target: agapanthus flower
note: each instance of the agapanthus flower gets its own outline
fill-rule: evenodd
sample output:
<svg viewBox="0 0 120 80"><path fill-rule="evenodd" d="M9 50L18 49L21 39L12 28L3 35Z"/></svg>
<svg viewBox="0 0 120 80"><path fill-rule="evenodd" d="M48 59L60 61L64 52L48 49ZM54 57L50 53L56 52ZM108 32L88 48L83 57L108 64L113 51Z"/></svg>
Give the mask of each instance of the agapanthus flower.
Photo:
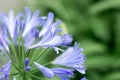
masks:
<svg viewBox="0 0 120 80"><path fill-rule="evenodd" d="M34 62L35 66L47 77L50 78L54 77L54 72L50 69L36 62Z"/></svg>
<svg viewBox="0 0 120 80"><path fill-rule="evenodd" d="M49 12L47 16L39 16L39 10L37 10L32 14L31 10L27 7L26 7L24 13L19 13L19 14L15 16L13 11L10 11L8 15L4 13L1 13L0 16L0 51L4 53L9 57L10 61L3 66L0 71L0 80L7 80L11 79L16 80L20 80L21 78L19 77L22 77L23 80L29 80L29 78L31 78L30 80L34 79L35 78L40 79L41 77L36 75L37 72L42 72L44 76L48 78L52 78L56 76L62 80L69 80L75 76L74 71L78 71L83 74L85 74L85 68L84 64L85 60L85 56L82 53L82 48L79 48L79 45L77 44L76 43L74 47L69 47L71 43L73 40L72 36L68 34L64 34L62 33L62 29L59 27L62 22L61 20L55 21L54 20L54 14L51 12ZM43 55L48 53L47 51L53 50L51 49L55 50L53 54L51 52L51 55L54 55L54 53L63 53L54 60L43 64L41 59ZM65 50L63 49L67 47L69 49ZM11 72L10 74L10 69L12 66ZM52 66L52 67L49 66L53 65ZM58 66L59 64L59 68Z"/></svg>
<svg viewBox="0 0 120 80"><path fill-rule="evenodd" d="M36 10L32 16L31 13L31 12L29 8L27 6L25 9L25 14L26 14L25 18L26 18L25 24L22 36L25 37L26 36L28 32L30 32L33 28L34 27L38 26L40 22L39 21L39 10Z"/></svg>
<svg viewBox="0 0 120 80"><path fill-rule="evenodd" d="M6 42L6 39L5 34L1 28L0 29L0 46L2 50L5 50L9 52L9 50L8 46Z"/></svg>
<svg viewBox="0 0 120 80"><path fill-rule="evenodd" d="M69 78L73 77L74 73L73 72L74 70L73 69L59 68L51 68L51 69L44 66L36 62L34 62L34 63L37 67L46 77L51 78L52 78L56 75L57 76L62 80L71 80Z"/></svg>
<svg viewBox="0 0 120 80"><path fill-rule="evenodd" d="M72 36L67 34L61 35L61 36L57 34L61 31L58 27L60 25L61 21L58 21L54 23L52 23L54 18L53 12L52 14L51 11L48 15L47 21L44 21L43 25L43 29L39 32L39 37L42 37L42 39L37 43L27 48L29 49L38 47L43 46L48 47L52 47L57 51L60 49L55 46L66 45L67 45L71 43L72 41ZM42 23L43 21L42 19L42 21L40 20Z"/></svg>
<svg viewBox="0 0 120 80"><path fill-rule="evenodd" d="M79 80L89 80L85 78L87 77L83 77L83 78Z"/></svg>
<svg viewBox="0 0 120 80"><path fill-rule="evenodd" d="M31 13L30 9L26 7L25 10L25 16L23 13L23 17L21 14L16 15L18 16L14 18L14 12L12 11L11 10L8 17L6 14L2 13L1 15L2 21L4 25L3 27L7 27L6 28L8 31L8 35L10 35L10 36L14 42L19 43L18 40L18 39L22 37L22 39L25 41L20 43L23 44L26 48L27 49L42 47L51 47L55 49L56 51L61 50L55 46L67 45L71 43L72 41L72 36L67 34L59 35L58 34L61 30L57 27L60 25L61 21L57 21L53 23L54 15L54 14L50 12L48 15L47 19L43 19L42 17L39 17L39 12L37 9L32 16ZM3 42L5 47L7 48L6 44L8 44L8 42ZM40 25L42 29L40 30L38 29L39 27ZM9 44L11 43L11 40L8 41L10 41ZM24 19L21 19L22 18ZM5 32L5 29L4 30Z"/></svg>
<svg viewBox="0 0 120 80"><path fill-rule="evenodd" d="M31 67L29 65L30 61L29 58L26 58L24 62L24 66L25 70L29 71Z"/></svg>
<svg viewBox="0 0 120 80"><path fill-rule="evenodd" d="M11 67L11 61L10 61L5 64L3 66L0 70L0 80L6 79L4 80L9 80L9 76Z"/></svg>
<svg viewBox="0 0 120 80"><path fill-rule="evenodd" d="M53 68L52 70L56 76L57 76L62 80L70 80L71 77L72 79L74 75L73 71L75 71L71 69L59 68Z"/></svg>
<svg viewBox="0 0 120 80"><path fill-rule="evenodd" d="M85 74L85 65L84 67L85 58L84 54L82 54L83 49L78 47L80 46L78 45L76 42L74 47L70 47L63 53L55 59L52 63L55 64L65 66L71 67L72 68L83 74Z"/></svg>

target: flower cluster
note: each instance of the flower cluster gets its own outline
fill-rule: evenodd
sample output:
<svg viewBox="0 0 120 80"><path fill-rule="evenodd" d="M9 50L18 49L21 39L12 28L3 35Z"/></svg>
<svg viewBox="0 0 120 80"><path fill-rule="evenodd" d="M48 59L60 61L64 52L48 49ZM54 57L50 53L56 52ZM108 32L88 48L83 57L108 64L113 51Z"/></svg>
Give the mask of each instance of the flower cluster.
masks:
<svg viewBox="0 0 120 80"><path fill-rule="evenodd" d="M25 9L25 13L19 13L18 15L14 16L14 12L12 11L11 10L7 16L5 13L1 13L0 16L0 49L3 53L7 54L10 60L9 62L4 65L3 66L0 71L0 80L12 80L10 79L16 80L20 78L18 77L22 77L23 80L28 80L28 77L32 79L32 78L41 79L41 77L37 76L36 73L42 73L45 77L50 78L57 77L61 79L62 80L69 80L75 76L74 71L77 71L82 74L85 74L85 67L84 62L85 64L85 57L83 53L82 55L82 48L79 48L79 44L75 43L74 47L68 47L68 45L70 45L72 41L73 40L71 35L67 34L62 34L62 30L58 27L61 23L61 21L59 20L55 22L54 21L54 14L51 12L49 12L47 16L39 16L39 10L37 10L32 14L31 10L27 7ZM49 50L47 49L53 49L59 56L53 60L48 63L45 64L41 63L39 59L41 58L43 54L48 54L45 52ZM63 50L62 47L67 48L66 50ZM85 78L81 79L84 80L85 80ZM55 54L50 54L53 55Z"/></svg>

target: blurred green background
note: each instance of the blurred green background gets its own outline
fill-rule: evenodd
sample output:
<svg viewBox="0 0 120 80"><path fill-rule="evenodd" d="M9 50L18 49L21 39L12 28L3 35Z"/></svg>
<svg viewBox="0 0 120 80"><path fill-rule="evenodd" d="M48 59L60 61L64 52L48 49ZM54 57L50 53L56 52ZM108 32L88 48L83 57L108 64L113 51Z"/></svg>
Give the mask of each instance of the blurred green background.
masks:
<svg viewBox="0 0 120 80"><path fill-rule="evenodd" d="M18 7L12 7L10 8L16 10L16 12L18 12L24 8L26 6L30 7L33 11L37 9L40 9L41 13L41 15L47 15L48 12L53 12L55 15L57 19L60 19L65 23L61 26L66 29L65 27L66 25L68 33L73 35L74 39L74 41L80 42L82 48L83 46L84 50L84 54L85 54L87 58L86 65L87 70L85 76L90 80L120 80L120 0L18 0L17 5L18 3L20 4L16 6ZM80 74L76 73L77 74L77 78L73 80L79 80L79 76L81 76ZM3 9L7 11L8 11L8 7L7 9Z"/></svg>

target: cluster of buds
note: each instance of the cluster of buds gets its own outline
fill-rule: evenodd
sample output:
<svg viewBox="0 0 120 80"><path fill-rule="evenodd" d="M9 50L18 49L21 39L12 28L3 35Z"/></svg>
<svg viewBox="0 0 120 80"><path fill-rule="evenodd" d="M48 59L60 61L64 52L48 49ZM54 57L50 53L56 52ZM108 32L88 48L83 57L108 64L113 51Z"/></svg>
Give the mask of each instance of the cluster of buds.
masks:
<svg viewBox="0 0 120 80"><path fill-rule="evenodd" d="M79 48L79 44L77 43L76 42L74 46L70 46L70 45L72 41L73 40L71 35L67 34L61 34L62 30L58 27L61 23L60 19L59 21L54 22L54 14L50 11L47 16L39 16L39 10L37 10L32 14L31 10L27 7L25 9L25 13L20 13L16 16L14 16L14 12L12 11L11 10L7 16L5 13L1 13L0 16L0 48L1 52L5 54L9 57L9 61L5 64L4 64L0 70L0 80L30 80L34 79L39 80L45 80L41 78L43 77L52 78L57 77L61 79L62 80L69 80L75 76L74 70L75 71L77 71L82 74L85 74L85 67L84 62L85 64L85 58L84 54L82 54L83 49ZM57 57L52 60L48 62L43 63L40 59L47 60L47 58L42 58L45 53L48 57L52 57L52 55L58 55ZM83 79L77 79L80 80L86 80L86 78L81 78ZM42 74L42 77L38 75L36 74ZM52 50L52 52L49 51ZM47 54L50 53L52 54Z"/></svg>

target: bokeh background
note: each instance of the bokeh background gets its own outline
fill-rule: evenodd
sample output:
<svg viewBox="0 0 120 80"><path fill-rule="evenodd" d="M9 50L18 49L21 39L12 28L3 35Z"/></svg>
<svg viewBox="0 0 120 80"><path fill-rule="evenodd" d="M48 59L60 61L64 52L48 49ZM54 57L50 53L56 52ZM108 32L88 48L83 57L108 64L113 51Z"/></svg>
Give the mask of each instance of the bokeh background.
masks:
<svg viewBox="0 0 120 80"><path fill-rule="evenodd" d="M87 58L86 65L87 71L85 76L89 79L87 80L120 80L120 0L0 0L0 11L8 12L8 11L12 9L15 10L16 13L19 12L24 9L25 6L31 7L29 8L33 10L40 9L41 13L41 15L47 15L48 12L52 12L55 14L56 18L56 19L60 19L65 23L61 26L65 32L67 31L68 33L73 35L74 41L80 42L82 48L83 46L84 50L84 54L85 54ZM76 72L77 76L77 78L72 80L79 80L79 76L82 76ZM0 58L1 65L3 60L1 60L3 58Z"/></svg>

